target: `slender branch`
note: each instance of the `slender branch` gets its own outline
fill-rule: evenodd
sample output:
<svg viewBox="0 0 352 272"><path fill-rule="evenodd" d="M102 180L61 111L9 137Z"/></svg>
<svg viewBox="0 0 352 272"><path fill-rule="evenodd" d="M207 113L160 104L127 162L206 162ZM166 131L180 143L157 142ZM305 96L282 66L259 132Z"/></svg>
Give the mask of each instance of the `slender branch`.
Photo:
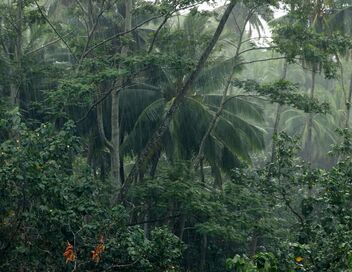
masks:
<svg viewBox="0 0 352 272"><path fill-rule="evenodd" d="M89 31L89 25L85 17L86 15L88 18L88 13L84 8L82 4L79 0L75 0L75 1L79 7L82 11L85 16L82 16L82 18L84 22L86 28L87 34Z"/></svg>
<svg viewBox="0 0 352 272"><path fill-rule="evenodd" d="M93 37L93 35L98 25L100 17L102 16L106 9L104 7L105 1L103 1L102 5L101 10L97 16L94 24L90 30L89 31L87 39L81 56L78 63L76 70L76 72L78 72L80 68L85 56L86 56L85 53L86 52Z"/></svg>
<svg viewBox="0 0 352 272"><path fill-rule="evenodd" d="M241 32L241 29L238 24L236 17L234 13L232 13L232 16L234 20L236 26L239 32L240 30Z"/></svg>
<svg viewBox="0 0 352 272"><path fill-rule="evenodd" d="M132 28L128 30L120 32L114 35L109 37L102 41L96 44L87 50L82 56L85 57L91 52L97 48L114 39L132 32L139 28L140 27L148 23L153 20L154 20L163 16L164 15L159 15L150 18L138 24Z"/></svg>
<svg viewBox="0 0 352 272"><path fill-rule="evenodd" d="M118 264L112 265L106 268L106 270L110 270L114 268L124 268L132 266L136 264L139 260L138 259L133 262L128 264Z"/></svg>
<svg viewBox="0 0 352 272"><path fill-rule="evenodd" d="M239 53L238 55L240 55L250 51L257 50L266 50L278 48L275 46L269 46L267 47L254 47L247 49L244 50Z"/></svg>
<svg viewBox="0 0 352 272"><path fill-rule="evenodd" d="M91 51L92 51L110 41L114 39L132 32L136 30L142 26L154 20L166 16L163 14L159 14L161 15L154 16L148 19L147 19L131 28L131 29L123 31L111 36L89 48L84 55L85 58ZM190 8L195 6L198 4L193 4L186 7L181 8L183 9L188 8ZM180 10L182 9L180 9L176 9L171 13L174 13Z"/></svg>
<svg viewBox="0 0 352 272"><path fill-rule="evenodd" d="M147 223L152 223L161 222L167 219L172 219L180 217L183 214L175 214L177 215L168 216L160 218L148 220L141 221L134 223L132 223L125 226L132 226L141 225Z"/></svg>
<svg viewBox="0 0 352 272"><path fill-rule="evenodd" d="M163 27L165 25L167 21L171 16L172 12L165 15L164 19L157 29L154 35L153 36L152 42L151 43L147 52L148 54L152 51L156 40L158 35L159 35L159 33Z"/></svg>
<svg viewBox="0 0 352 272"><path fill-rule="evenodd" d="M25 55L28 55L36 53L41 50L49 46L58 42L59 41L61 41L61 38L58 38L45 44L38 48L32 50L25 53ZM62 36L63 37L65 37L73 33L71 32L69 33L68 33Z"/></svg>
<svg viewBox="0 0 352 272"><path fill-rule="evenodd" d="M206 141L214 128L216 127L219 120L219 118L222 112L224 107L224 103L230 86L231 86L232 79L234 75L235 70L233 70L228 79L227 82L226 86L224 90L221 102L217 111L210 123L206 132L203 136L200 145L198 153L194 160L193 165L195 167L197 167L201 162L203 158L203 154L205 146Z"/></svg>
<svg viewBox="0 0 352 272"><path fill-rule="evenodd" d="M258 40L263 39L271 39L271 37L267 36L263 36L265 37L252 37L247 39L243 41L242 40L242 44L246 43L252 40L256 40L254 39Z"/></svg>
<svg viewBox="0 0 352 272"><path fill-rule="evenodd" d="M270 61L274 60L278 60L285 59L285 57L272 57L274 58L260 59L249 61L242 62L237 64L236 66L238 66L242 65L255 63L260 62Z"/></svg>
<svg viewBox="0 0 352 272"><path fill-rule="evenodd" d="M75 1L80 8L86 16L87 14L88 16L88 13L84 8L82 4L79 0L75 0Z"/></svg>
<svg viewBox="0 0 352 272"><path fill-rule="evenodd" d="M113 91L117 88L120 88L117 90L117 94L119 92L127 86L121 86L119 87L115 86L115 82L113 87L112 87L100 97L97 101L92 104L83 117L76 121L75 120L75 124L78 124L85 120L88 116L91 111L98 105L102 103L111 93Z"/></svg>
<svg viewBox="0 0 352 272"><path fill-rule="evenodd" d="M244 95L240 94L242 95L234 95L229 97L225 100L224 105L225 105L233 99L241 97L249 97L259 99L265 101L270 101L270 100L257 94L242 94Z"/></svg>
<svg viewBox="0 0 352 272"><path fill-rule="evenodd" d="M46 16L41 8L38 3L37 0L33 0L36 5L38 9L38 10L43 18L49 25L55 33L65 45L71 54L74 58L77 63L79 61L68 44L63 37L57 30L55 27L50 21L47 16Z"/></svg>
<svg viewBox="0 0 352 272"><path fill-rule="evenodd" d="M302 226L302 228L305 224L305 222L302 216L291 206L290 202L287 198L286 196L286 192L284 189L281 193L283 199L285 203L285 204L293 214L297 217L300 222L300 223Z"/></svg>

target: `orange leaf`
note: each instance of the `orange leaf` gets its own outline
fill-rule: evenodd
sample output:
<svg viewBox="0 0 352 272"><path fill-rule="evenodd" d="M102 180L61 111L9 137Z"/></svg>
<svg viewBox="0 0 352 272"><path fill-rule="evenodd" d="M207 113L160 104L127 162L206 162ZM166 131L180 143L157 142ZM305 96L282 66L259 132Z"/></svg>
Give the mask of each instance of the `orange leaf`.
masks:
<svg viewBox="0 0 352 272"><path fill-rule="evenodd" d="M100 241L100 242L95 248L93 251L91 251L92 256L91 257L92 261L96 262L97 264L100 260L101 256L100 256L105 249L104 241L103 236L101 236Z"/></svg>
<svg viewBox="0 0 352 272"><path fill-rule="evenodd" d="M73 246L68 242L67 241L67 246L64 253L63 254L66 259L66 263L70 262L74 262L76 258L76 254L75 254Z"/></svg>

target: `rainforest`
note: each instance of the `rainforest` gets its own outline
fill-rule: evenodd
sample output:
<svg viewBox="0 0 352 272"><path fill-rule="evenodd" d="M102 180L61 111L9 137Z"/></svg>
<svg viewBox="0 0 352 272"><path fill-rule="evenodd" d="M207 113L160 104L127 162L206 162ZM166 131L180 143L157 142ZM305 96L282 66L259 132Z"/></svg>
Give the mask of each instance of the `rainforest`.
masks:
<svg viewBox="0 0 352 272"><path fill-rule="evenodd" d="M352 136L351 121L352 85L352 0L0 0L0 271L20 272L35 271L208 272L352 272Z"/></svg>

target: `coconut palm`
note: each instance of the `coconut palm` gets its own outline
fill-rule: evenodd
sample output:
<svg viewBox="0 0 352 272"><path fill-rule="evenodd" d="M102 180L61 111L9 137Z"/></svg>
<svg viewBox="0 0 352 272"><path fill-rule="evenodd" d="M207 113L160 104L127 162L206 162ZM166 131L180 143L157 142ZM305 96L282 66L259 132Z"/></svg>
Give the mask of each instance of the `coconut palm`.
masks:
<svg viewBox="0 0 352 272"><path fill-rule="evenodd" d="M348 1L334 1L333 4L332 11L329 15L327 19L327 26L328 30L333 31L339 31L339 32L352 37L352 2L347 0ZM352 71L349 71L349 79L348 77L349 84L348 93L345 89L344 80L344 69L341 63L341 82L344 92L346 109L345 118L345 122L344 127L349 129L350 112L351 108L352 90ZM341 54L344 59L349 60L351 55L351 49L343 54Z"/></svg>
<svg viewBox="0 0 352 272"><path fill-rule="evenodd" d="M191 95L186 96L178 111L175 115L167 132L163 138L163 150L170 161L182 160L190 160L198 151L200 143L212 118L220 104L222 96L218 93L223 88L226 76L230 73L236 60L222 56L218 52L213 57L217 65L208 65L195 83ZM204 151L205 159L209 164L214 172L219 172L220 169L227 171L245 161L250 162L250 153L255 150L263 148L263 130L256 124L262 120L261 108L256 104L242 97L233 96L226 104L218 124L207 140L206 147ZM158 97L147 106L140 114L122 147L122 153L135 155L140 153L154 130L158 125L171 102L174 95L175 86L181 83L187 71L178 67L167 65L163 67L154 67L152 71L147 77L156 88L145 91L140 91L140 101L145 101L143 97ZM199 15L188 15L177 25L176 29L163 33L168 39L173 38L175 47L168 48L169 45L157 44L164 51L169 51L171 55L176 55L179 59L182 55L186 62L199 52L198 47L202 45L198 42L203 38L201 34L206 35L207 28L203 28L209 19ZM176 48L179 41L189 46ZM126 95L132 90L123 90Z"/></svg>
<svg viewBox="0 0 352 272"><path fill-rule="evenodd" d="M342 120L342 113L340 109L343 104L341 93L340 95L341 89L337 92L334 90L338 89L336 85L330 88L330 93L323 87L326 86L325 80L317 80L316 94L320 97L324 97L325 101L329 103L330 107L330 112L327 114L320 114L314 113L312 117L311 136L311 142L312 146L310 148L312 154L310 155L312 164L314 166L319 165L325 167L329 167L335 158L326 159L327 154L338 140L338 136L335 132ZM291 135L297 136L302 138L302 145L305 146L307 141L308 125L306 121L306 114L299 110L290 108L283 111L281 121L282 119L282 128Z"/></svg>

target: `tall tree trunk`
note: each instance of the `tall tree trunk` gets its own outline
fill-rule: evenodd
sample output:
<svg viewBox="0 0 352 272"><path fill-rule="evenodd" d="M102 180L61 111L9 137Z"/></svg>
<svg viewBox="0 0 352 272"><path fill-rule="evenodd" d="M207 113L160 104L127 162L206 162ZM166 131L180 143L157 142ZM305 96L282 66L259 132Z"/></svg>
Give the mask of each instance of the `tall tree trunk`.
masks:
<svg viewBox="0 0 352 272"><path fill-rule="evenodd" d="M183 213L180 217L179 235L179 238L182 242L183 238L185 229L186 219L186 215L184 214Z"/></svg>
<svg viewBox="0 0 352 272"><path fill-rule="evenodd" d="M119 147L120 138L119 115L119 97L115 90L112 92L111 107L111 139L112 149L110 154L111 162L110 160L111 175L111 181L119 187L121 186L120 182L119 170L120 166Z"/></svg>
<svg viewBox="0 0 352 272"><path fill-rule="evenodd" d="M281 117L282 105L280 104L277 105L275 121L273 129L272 142L271 162L272 163L275 161L276 157L276 140L278 133L279 129L279 125ZM284 80L286 79L287 75L288 64L287 60L285 60L281 79Z"/></svg>
<svg viewBox="0 0 352 272"><path fill-rule="evenodd" d="M122 185L125 181L125 174L124 161L123 157L120 157L120 180Z"/></svg>
<svg viewBox="0 0 352 272"><path fill-rule="evenodd" d="M307 134L304 151L305 157L305 158L307 161L311 161L312 145L312 137L313 121L313 117L314 113L313 112L309 112L306 124L307 128ZM312 81L310 91L310 99L314 99L315 89L316 74L316 70L313 66L312 75Z"/></svg>
<svg viewBox="0 0 352 272"><path fill-rule="evenodd" d="M99 136L102 143L102 144L108 148L110 153L114 152L113 151L113 147L111 143L107 138L105 132L104 126L103 111L103 103L98 103L96 108L97 126ZM99 91L99 96L98 94L97 100L99 100L99 98L101 95L101 91Z"/></svg>
<svg viewBox="0 0 352 272"><path fill-rule="evenodd" d="M204 169L204 158L201 158L200 161L200 173L201 183L204 184L205 184L205 180Z"/></svg>
<svg viewBox="0 0 352 272"><path fill-rule="evenodd" d="M148 161L160 147L160 142L163 136L167 130L169 126L173 116L179 107L183 100L183 99L189 91L203 68L213 49L219 38L225 26L226 22L238 0L232 0L227 7L223 15L213 36L206 47L201 56L195 68L187 79L183 85L183 87L177 90L177 94L172 103L169 109L166 113L161 123L155 132L149 140L146 146L137 159L122 189L120 194L120 198L124 198L125 195L129 188L130 184L134 181L137 176L139 172L144 170Z"/></svg>
<svg viewBox="0 0 352 272"><path fill-rule="evenodd" d="M13 66L10 69L10 73L12 77L10 85L10 101L11 105L15 107L20 105L20 87L22 83L22 42L23 20L23 16L24 4L23 0L18 0L16 4L17 5L16 10L16 34L14 42L14 54L12 58L13 62Z"/></svg>
<svg viewBox="0 0 352 272"><path fill-rule="evenodd" d="M90 130L88 143L87 158L87 164L91 167L93 167L93 159L94 155L95 141L96 132L94 128L92 127Z"/></svg>
<svg viewBox="0 0 352 272"><path fill-rule="evenodd" d="M256 253L257 249L258 241L257 228L255 227L252 233L252 236L250 240L249 251L249 256L253 257Z"/></svg>
<svg viewBox="0 0 352 272"><path fill-rule="evenodd" d="M114 89L111 94L111 137L112 151L110 155L111 159L110 166L111 164L111 178L113 183L117 184L119 189L122 186L120 176L120 156L119 152L120 142L120 132L119 109L119 94L118 89ZM125 14L124 27L124 31L129 31L132 26L132 0L125 0ZM128 52L128 46L123 44L121 51L121 58L126 57ZM121 70L122 65L118 66ZM123 81L123 79L120 80Z"/></svg>
<svg viewBox="0 0 352 272"><path fill-rule="evenodd" d="M150 176L152 178L154 178L156 173L158 163L160 159L161 154L160 149L154 156L151 163Z"/></svg>
<svg viewBox="0 0 352 272"><path fill-rule="evenodd" d="M350 76L350 81L348 97L346 103L346 117L345 128L349 128L350 114L351 107L352 91L352 72Z"/></svg>
<svg viewBox="0 0 352 272"><path fill-rule="evenodd" d="M202 234L201 249L200 256L201 254L200 267L200 271L205 271L206 267L206 255L208 243L208 238L206 234Z"/></svg>
<svg viewBox="0 0 352 272"><path fill-rule="evenodd" d="M213 178L214 176L214 187L219 189L222 190L223 188L223 182L221 172L218 166L214 165L212 165L211 167Z"/></svg>
<svg viewBox="0 0 352 272"><path fill-rule="evenodd" d="M143 220L144 218L143 230L144 228L144 238L147 239L149 238L150 227L148 221L150 219L149 216L149 207L148 202L145 206L145 212Z"/></svg>

